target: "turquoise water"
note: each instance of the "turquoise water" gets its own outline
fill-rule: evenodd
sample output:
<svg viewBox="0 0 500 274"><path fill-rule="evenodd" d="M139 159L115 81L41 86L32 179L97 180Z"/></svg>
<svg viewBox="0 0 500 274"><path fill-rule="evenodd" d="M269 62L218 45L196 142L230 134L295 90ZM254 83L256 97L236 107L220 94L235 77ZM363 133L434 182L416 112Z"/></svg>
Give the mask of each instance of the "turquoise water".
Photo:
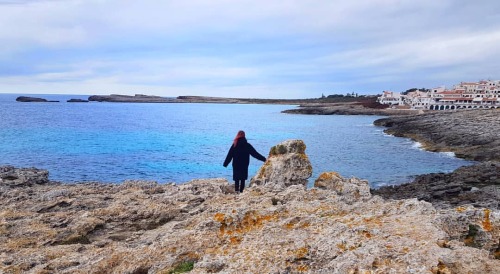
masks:
<svg viewBox="0 0 500 274"><path fill-rule="evenodd" d="M382 128L373 126L373 121L381 117L371 116L316 116L283 114L279 112L295 106L212 104L136 104L114 103L65 103L70 98L88 98L84 96L38 95L48 99L60 99L61 103L26 103L14 102L18 95L0 94L0 165L13 165L19 167L35 167L48 169L52 180L68 182L92 181L119 182L128 179L144 179L162 182L183 182L198 178L224 177L231 180L231 168L224 168L222 164L236 132L241 129L246 131L249 142L263 155L267 155L271 146L287 139L303 139L307 146L307 153L312 163L314 172L311 182L323 171L336 171L345 176L354 176L368 180L373 187L408 182L413 175L434 172L447 172L471 163L444 153L432 153L421 150L416 143L404 138L398 138L385 135ZM248 174L254 175L263 162L252 159Z"/></svg>

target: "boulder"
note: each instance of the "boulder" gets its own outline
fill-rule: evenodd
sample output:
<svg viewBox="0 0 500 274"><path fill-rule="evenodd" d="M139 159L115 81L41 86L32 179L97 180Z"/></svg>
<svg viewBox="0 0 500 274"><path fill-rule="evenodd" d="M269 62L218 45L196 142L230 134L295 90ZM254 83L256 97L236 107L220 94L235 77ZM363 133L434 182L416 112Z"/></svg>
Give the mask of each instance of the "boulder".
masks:
<svg viewBox="0 0 500 274"><path fill-rule="evenodd" d="M359 179L354 177L349 179L341 177L338 173L334 172L324 172L317 178L314 184L314 187L322 189L333 190L337 195L342 196L347 200L349 200L345 202L363 200L367 199L371 197L368 181Z"/></svg>
<svg viewBox="0 0 500 274"><path fill-rule="evenodd" d="M308 179L312 174L312 166L305 152L306 146L302 140L287 140L271 148L268 159L253 178L252 178L249 186L262 185L274 188L282 188L294 185L301 185L305 187L308 183Z"/></svg>
<svg viewBox="0 0 500 274"><path fill-rule="evenodd" d="M36 184L46 184L50 182L48 178L49 172L45 170L33 168L15 168L11 166L4 166L0 168L0 185L4 185L12 187L27 186L32 186Z"/></svg>

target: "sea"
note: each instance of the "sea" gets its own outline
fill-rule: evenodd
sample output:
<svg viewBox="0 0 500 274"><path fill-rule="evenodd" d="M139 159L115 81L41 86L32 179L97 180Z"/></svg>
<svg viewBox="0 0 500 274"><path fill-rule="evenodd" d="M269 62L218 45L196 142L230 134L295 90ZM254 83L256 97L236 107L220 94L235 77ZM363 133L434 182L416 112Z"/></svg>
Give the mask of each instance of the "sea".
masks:
<svg viewBox="0 0 500 274"><path fill-rule="evenodd" d="M14 101L20 94L0 94L0 165L11 165L17 167L35 167L48 170L50 180L65 182L93 182L118 183L128 180L152 180L161 183L181 183L200 178L232 178L231 166L224 168L222 164L238 130L245 130L248 140L260 154L267 156L271 147L287 139L302 139L307 147L306 152L313 166L313 173L309 185L324 171L335 171L346 177L353 176L368 180L372 187L408 183L415 175L438 172L450 172L459 167L474 163L456 157L451 153L426 152L413 140L385 135L383 127L374 126L373 122L382 116L308 115L282 114L283 110L297 107L289 105L166 103L109 103L105 102L67 103L68 98L87 99L89 95L26 95L60 101L56 103L23 103ZM263 163L251 158L248 175L253 176Z"/></svg>

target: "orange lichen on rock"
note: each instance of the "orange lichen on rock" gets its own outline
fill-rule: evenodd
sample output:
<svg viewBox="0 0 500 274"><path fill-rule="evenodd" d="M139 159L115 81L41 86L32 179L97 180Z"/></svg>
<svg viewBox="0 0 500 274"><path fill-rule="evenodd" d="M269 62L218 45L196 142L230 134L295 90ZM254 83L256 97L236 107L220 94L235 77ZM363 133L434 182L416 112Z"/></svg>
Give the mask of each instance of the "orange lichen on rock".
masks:
<svg viewBox="0 0 500 274"><path fill-rule="evenodd" d="M467 209L464 207L457 207L455 210L460 213L465 211Z"/></svg>
<svg viewBox="0 0 500 274"><path fill-rule="evenodd" d="M452 273L450 269L441 261L439 261L437 266L433 267L432 269L432 273L435 274L450 274Z"/></svg>
<svg viewBox="0 0 500 274"><path fill-rule="evenodd" d="M372 238L372 234L368 231L364 230L366 231L362 231L362 233L365 237L369 239Z"/></svg>
<svg viewBox="0 0 500 274"><path fill-rule="evenodd" d="M309 270L308 266L304 265L300 265L295 269L299 272L307 272Z"/></svg>
<svg viewBox="0 0 500 274"><path fill-rule="evenodd" d="M240 243L242 239L241 238L236 236L232 236L231 238L230 236L230 240L231 244L235 244L235 245Z"/></svg>
<svg viewBox="0 0 500 274"><path fill-rule="evenodd" d="M486 231L491 231L492 229L492 225L490 219L490 215L491 211L488 209L484 209L484 218L482 222L483 229Z"/></svg>
<svg viewBox="0 0 500 274"><path fill-rule="evenodd" d="M336 172L324 172L322 173L321 173L319 177L318 177L316 181L323 180L329 180L333 178L333 176L335 176L339 177L340 175Z"/></svg>
<svg viewBox="0 0 500 274"><path fill-rule="evenodd" d="M261 215L255 212L251 211L246 213L244 217L238 222L235 222L233 218L225 216L223 213L219 213L215 214L214 218L217 222L221 223L220 232L223 236L225 234L229 235L238 234L243 234L252 230L260 228L264 223L277 218L277 216L271 215Z"/></svg>
<svg viewBox="0 0 500 274"><path fill-rule="evenodd" d="M214 220L218 222L223 223L225 218L225 214L221 213L216 213L214 217Z"/></svg>
<svg viewBox="0 0 500 274"><path fill-rule="evenodd" d="M310 250L306 247L302 247L298 249L295 252L295 259L297 260L306 258L307 255L309 251Z"/></svg>

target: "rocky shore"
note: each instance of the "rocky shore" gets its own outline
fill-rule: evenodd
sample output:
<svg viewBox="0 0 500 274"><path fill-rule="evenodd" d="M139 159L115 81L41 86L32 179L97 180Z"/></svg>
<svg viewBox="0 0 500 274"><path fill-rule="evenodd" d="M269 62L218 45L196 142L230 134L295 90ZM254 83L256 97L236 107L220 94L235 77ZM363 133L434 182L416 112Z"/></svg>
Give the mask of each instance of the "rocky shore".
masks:
<svg viewBox="0 0 500 274"><path fill-rule="evenodd" d="M500 109L493 109L484 110L441 111L437 111L416 116L405 116L393 117L376 120L374 124L379 126L389 127L385 132L398 137L407 137L415 140L421 143L424 149L432 151L449 151L454 152L457 157L479 161L500 161Z"/></svg>
<svg viewBox="0 0 500 274"><path fill-rule="evenodd" d="M190 273L498 273L500 269L500 212L495 208L476 208L469 205L436 209L430 203L414 199L392 200L371 194L368 182L355 178L343 178L335 172L323 172L316 180L312 190L304 187L312 168L306 154L305 144L297 140L289 140L272 148L268 159L252 180L252 185L241 194L235 194L232 186L224 179L197 180L179 185L140 181L127 181L121 184L86 183L78 184L67 184L49 181L47 170L0 167L0 273L178 273L190 271Z"/></svg>
<svg viewBox="0 0 500 274"><path fill-rule="evenodd" d="M297 108L282 111L282 113L293 114L320 115L376 115L380 116L411 115L415 115L423 113L423 110L398 109L382 108L368 107L358 103L324 103L320 104L305 104L301 105Z"/></svg>
<svg viewBox="0 0 500 274"><path fill-rule="evenodd" d="M401 137L409 137L423 144L424 148L431 151L449 151L454 152L456 156L481 162L475 165L462 167L449 174L441 173L429 174L417 176L412 183L394 186L388 186L372 190L373 194L392 199L407 199L414 198L430 202L437 208L450 208L462 205L472 205L478 208L489 208L500 209L500 140L499 136L500 128L500 110L466 110L465 111L443 112L436 112L417 116L395 117L386 118L375 121L376 125L388 127L386 133Z"/></svg>

